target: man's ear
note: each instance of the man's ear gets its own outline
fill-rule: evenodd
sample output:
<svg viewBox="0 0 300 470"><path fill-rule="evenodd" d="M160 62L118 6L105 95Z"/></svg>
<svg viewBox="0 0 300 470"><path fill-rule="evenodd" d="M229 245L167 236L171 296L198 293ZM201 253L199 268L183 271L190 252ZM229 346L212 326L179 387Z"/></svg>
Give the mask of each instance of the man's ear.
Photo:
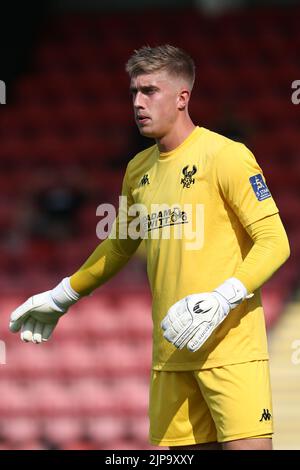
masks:
<svg viewBox="0 0 300 470"><path fill-rule="evenodd" d="M178 108L179 110L183 110L187 108L190 96L190 92L186 87L179 92L177 104L178 104Z"/></svg>

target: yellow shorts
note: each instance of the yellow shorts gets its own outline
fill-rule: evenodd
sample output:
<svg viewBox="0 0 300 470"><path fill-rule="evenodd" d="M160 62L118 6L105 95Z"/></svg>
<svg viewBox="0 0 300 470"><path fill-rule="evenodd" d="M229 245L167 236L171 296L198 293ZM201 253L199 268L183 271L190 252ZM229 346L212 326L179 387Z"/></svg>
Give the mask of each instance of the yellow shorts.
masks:
<svg viewBox="0 0 300 470"><path fill-rule="evenodd" d="M188 445L212 442L223 442L245 438L271 437L273 430L273 417L268 360L261 360L219 367L197 371L152 371L150 391L150 404L149 408L150 426L150 441L153 445L170 446Z"/></svg>

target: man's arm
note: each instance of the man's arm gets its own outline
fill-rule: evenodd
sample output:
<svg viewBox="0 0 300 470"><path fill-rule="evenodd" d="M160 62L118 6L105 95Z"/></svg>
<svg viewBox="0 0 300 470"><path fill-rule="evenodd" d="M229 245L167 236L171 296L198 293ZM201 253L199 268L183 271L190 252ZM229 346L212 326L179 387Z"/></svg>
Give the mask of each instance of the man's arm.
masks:
<svg viewBox="0 0 300 470"><path fill-rule="evenodd" d="M129 238L124 240L112 240L107 237L95 250L86 261L81 268L70 277L70 283L72 288L82 296L88 294L109 280L123 268L135 252L140 244L141 239L133 240Z"/></svg>
<svg viewBox="0 0 300 470"><path fill-rule="evenodd" d="M114 223L112 231L113 236L108 238L100 244L86 261L81 268L70 277L65 278L53 289L31 297L14 311L11 315L9 328L13 332L17 332L21 330L21 339L26 342L31 341L35 343L40 343L49 339L60 317L67 312L69 307L76 302L83 296L88 294L101 285L122 269L139 246L141 239L124 238L119 236L120 232L120 212L125 209L121 207L119 210L119 214ZM122 195L128 197L128 208L133 203L129 189L126 174L123 182ZM123 213L121 219L123 224L129 224L131 219L127 215Z"/></svg>
<svg viewBox="0 0 300 470"><path fill-rule="evenodd" d="M233 275L240 280L246 288L249 293L254 291L262 286L279 268L290 256L290 248L286 232L280 218L279 214L274 214L251 224L246 229L254 244L246 257Z"/></svg>

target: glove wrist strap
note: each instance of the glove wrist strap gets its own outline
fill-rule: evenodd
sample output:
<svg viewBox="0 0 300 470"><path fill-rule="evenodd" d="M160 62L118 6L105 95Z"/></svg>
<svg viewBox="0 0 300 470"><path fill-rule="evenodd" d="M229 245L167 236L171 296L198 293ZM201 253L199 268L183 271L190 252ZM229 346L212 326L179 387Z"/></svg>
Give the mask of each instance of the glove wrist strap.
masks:
<svg viewBox="0 0 300 470"><path fill-rule="evenodd" d="M67 308L71 305L78 301L82 296L76 292L71 286L69 277L66 277L53 289L50 292L52 299L55 304L61 308Z"/></svg>
<svg viewBox="0 0 300 470"><path fill-rule="evenodd" d="M219 294L218 297L221 302L220 295L223 299L222 305L226 301L231 310L232 309L239 305L244 299L249 298L253 296L253 294L248 294L247 290L243 283L236 278L232 277L227 280L213 291L215 294Z"/></svg>

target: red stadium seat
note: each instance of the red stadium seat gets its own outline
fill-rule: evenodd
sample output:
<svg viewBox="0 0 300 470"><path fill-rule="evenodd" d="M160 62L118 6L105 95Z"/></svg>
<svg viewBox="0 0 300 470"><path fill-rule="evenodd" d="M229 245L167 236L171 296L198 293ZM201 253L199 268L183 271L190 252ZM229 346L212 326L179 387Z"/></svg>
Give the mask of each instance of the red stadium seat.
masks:
<svg viewBox="0 0 300 470"><path fill-rule="evenodd" d="M118 402L121 409L123 413L128 413L138 415L146 415L148 408L149 382L145 380L141 380L133 379L129 380L126 378L119 382L117 387L118 391Z"/></svg>
<svg viewBox="0 0 300 470"><path fill-rule="evenodd" d="M78 411L78 407L77 400L73 399L72 389L64 383L55 381L50 379L46 379L42 380L36 381L30 386L30 395L34 403L34 407L33 410L37 416L48 416L71 415Z"/></svg>
<svg viewBox="0 0 300 470"><path fill-rule="evenodd" d="M41 423L37 420L32 418L24 417L9 417L11 418L1 419L0 424L1 430L1 434L4 438L8 440L13 444L24 441L30 441L38 439L40 435L40 429Z"/></svg>
<svg viewBox="0 0 300 470"><path fill-rule="evenodd" d="M97 445L101 448L101 446L115 441L123 438L127 433L126 421L122 418L117 416L109 416L101 416L94 418L92 417L87 420L86 425L86 435Z"/></svg>
<svg viewBox="0 0 300 470"><path fill-rule="evenodd" d="M10 359L5 369L4 373L16 377L32 378L33 377L42 377L49 374L50 376L55 366L52 348L48 344L43 346L37 352L37 345L31 344L25 344L20 341L19 335L14 337L15 341L9 347L8 351Z"/></svg>
<svg viewBox="0 0 300 470"><path fill-rule="evenodd" d="M138 416L130 419L127 426L129 427L132 437L136 440L147 442L149 437L149 421L148 417L144 416Z"/></svg>
<svg viewBox="0 0 300 470"><path fill-rule="evenodd" d="M4 417L8 416L10 417L12 416L19 417L30 413L30 409L32 404L30 397L28 393L27 387L12 381L2 381L0 384L0 394L1 398L0 403L0 416Z"/></svg>
<svg viewBox="0 0 300 470"><path fill-rule="evenodd" d="M101 416L105 414L113 413L117 414L119 410L118 403L116 399L118 394L112 386L104 380L98 380L94 378L88 378L84 379L78 380L71 386L71 393L72 399L76 405L76 411L79 416ZM100 357L98 361L105 361L104 357Z"/></svg>
<svg viewBox="0 0 300 470"><path fill-rule="evenodd" d="M56 417L46 418L43 423L43 437L53 444L64 446L71 442L79 439L83 435L84 429L82 421L80 419L69 416L67 417Z"/></svg>

